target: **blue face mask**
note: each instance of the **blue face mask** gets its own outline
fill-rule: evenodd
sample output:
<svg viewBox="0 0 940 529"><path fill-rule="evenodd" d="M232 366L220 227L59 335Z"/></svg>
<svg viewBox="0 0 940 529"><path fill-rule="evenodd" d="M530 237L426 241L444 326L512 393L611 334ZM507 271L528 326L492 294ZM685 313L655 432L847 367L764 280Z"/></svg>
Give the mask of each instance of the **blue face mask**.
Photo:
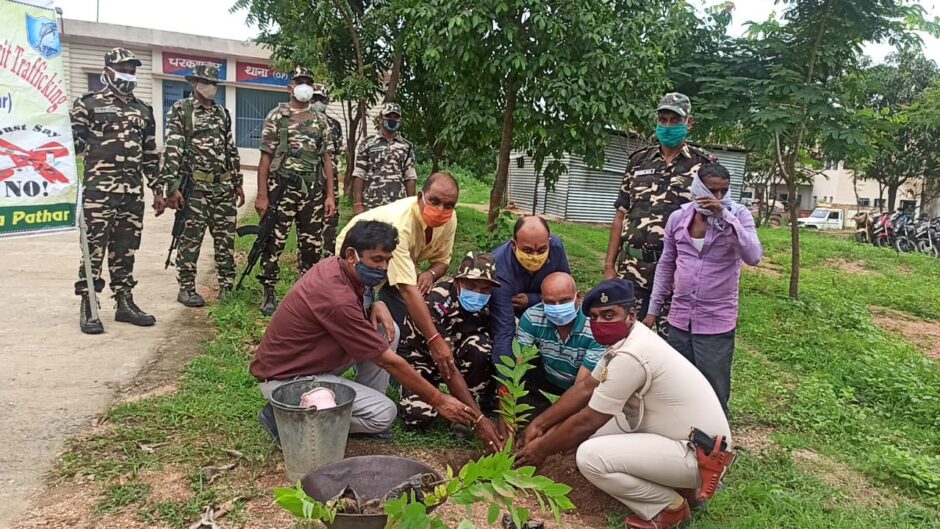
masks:
<svg viewBox="0 0 940 529"><path fill-rule="evenodd" d="M661 124L657 126L656 132L657 138L662 145L668 148L674 148L679 146L685 141L688 131L687 124L676 125L672 126L666 126Z"/></svg>
<svg viewBox="0 0 940 529"><path fill-rule="evenodd" d="M577 315L577 311L574 300L572 302L553 305L545 304L544 307L545 316L551 323L557 326L567 325L575 319Z"/></svg>
<svg viewBox="0 0 940 529"><path fill-rule="evenodd" d="M383 127L390 131L395 132L400 128L401 122L397 120L392 120L385 119L383 122Z"/></svg>
<svg viewBox="0 0 940 529"><path fill-rule="evenodd" d="M363 283L368 287L373 287L377 286L386 280L388 271L369 267L364 264L356 252L357 261L356 266L356 271Z"/></svg>
<svg viewBox="0 0 940 529"><path fill-rule="evenodd" d="M491 296L488 294L483 294L462 287L459 296L459 302L463 309L474 314L485 308L489 301Z"/></svg>

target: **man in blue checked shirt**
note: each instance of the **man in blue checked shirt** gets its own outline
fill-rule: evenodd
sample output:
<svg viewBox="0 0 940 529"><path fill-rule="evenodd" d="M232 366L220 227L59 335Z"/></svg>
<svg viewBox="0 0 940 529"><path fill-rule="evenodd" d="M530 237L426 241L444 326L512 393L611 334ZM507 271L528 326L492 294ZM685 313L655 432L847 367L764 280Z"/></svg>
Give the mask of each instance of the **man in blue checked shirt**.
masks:
<svg viewBox="0 0 940 529"><path fill-rule="evenodd" d="M594 339L589 320L580 310L580 300L574 279L567 273L557 272L549 275L542 283L541 302L531 307L522 315L515 335L521 347L532 345L540 351L533 363L535 367L525 375L525 387L529 392L521 401L532 406L532 419L552 405L545 393L556 396L560 396L582 378L589 377L596 364L604 354L606 348Z"/></svg>

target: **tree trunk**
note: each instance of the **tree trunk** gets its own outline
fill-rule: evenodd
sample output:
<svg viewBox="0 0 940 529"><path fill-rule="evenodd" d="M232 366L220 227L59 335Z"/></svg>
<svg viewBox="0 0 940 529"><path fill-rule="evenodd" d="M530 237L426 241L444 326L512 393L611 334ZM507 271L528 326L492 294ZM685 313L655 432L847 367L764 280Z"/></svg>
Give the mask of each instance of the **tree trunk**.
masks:
<svg viewBox="0 0 940 529"><path fill-rule="evenodd" d="M432 174L436 173L440 171L440 163L443 156L444 146L442 142L439 141L434 143L432 147L432 167L431 172Z"/></svg>
<svg viewBox="0 0 940 529"><path fill-rule="evenodd" d="M787 186L790 199L790 217L791 239L791 268L789 290L789 295L792 299L797 300L799 296L800 254L799 224L798 222L800 207L799 202L796 197L798 188L794 178L789 178Z"/></svg>
<svg viewBox="0 0 940 529"><path fill-rule="evenodd" d="M346 166L344 176L344 194L348 197L352 196L353 173L355 164L356 149L359 137L358 132L358 124L362 117L357 114L353 115L352 105L352 101L347 101L344 110L348 124L346 134L347 134L346 147Z"/></svg>
<svg viewBox="0 0 940 529"><path fill-rule="evenodd" d="M497 171L491 193L487 224L487 230L493 232L496 228L496 222L502 203L508 179L509 166L513 135L514 112L516 105L517 88L514 80L511 76L507 82L506 99L502 131L502 135L498 157Z"/></svg>
<svg viewBox="0 0 940 529"><path fill-rule="evenodd" d="M898 186L894 185L887 185L888 197L887 199L888 203L888 211L895 211L895 206L896 200L897 198Z"/></svg>
<svg viewBox="0 0 940 529"><path fill-rule="evenodd" d="M400 79L402 63L402 51L398 49L394 52L392 67L389 76L387 89L383 101L385 103L396 101L398 87Z"/></svg>

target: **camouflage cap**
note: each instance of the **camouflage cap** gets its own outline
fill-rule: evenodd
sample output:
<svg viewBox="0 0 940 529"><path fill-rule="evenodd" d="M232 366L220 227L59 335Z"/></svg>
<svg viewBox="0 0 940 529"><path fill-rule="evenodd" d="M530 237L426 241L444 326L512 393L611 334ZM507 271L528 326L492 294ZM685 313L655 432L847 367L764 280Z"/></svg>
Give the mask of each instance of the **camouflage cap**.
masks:
<svg viewBox="0 0 940 529"><path fill-rule="evenodd" d="M496 267L494 257L490 253L470 251L461 262L454 277L456 279L460 278L465 279L484 280L488 281L497 287L502 286L496 279Z"/></svg>
<svg viewBox="0 0 940 529"><path fill-rule="evenodd" d="M656 111L668 110L674 112L683 118L688 117L691 113L691 103L689 97L680 93L675 92L667 94L661 99Z"/></svg>
<svg viewBox="0 0 940 529"><path fill-rule="evenodd" d="M388 102L390 103L385 103L382 107L381 115L383 116L391 114L395 114L401 117L402 113L401 107L398 103Z"/></svg>
<svg viewBox="0 0 940 529"><path fill-rule="evenodd" d="M185 76L186 80L190 81L197 80L201 80L212 83L219 83L219 69L217 65L213 64L197 64L192 69L192 74Z"/></svg>
<svg viewBox="0 0 940 529"><path fill-rule="evenodd" d="M299 78L305 78L309 79L313 82L314 77L312 73L309 69L299 66L298 66L291 72L291 79L292 81Z"/></svg>
<svg viewBox="0 0 940 529"><path fill-rule="evenodd" d="M132 51L124 48L113 48L104 54L105 65L108 65L124 63L131 63L137 66L141 66L141 62Z"/></svg>
<svg viewBox="0 0 940 529"><path fill-rule="evenodd" d="M329 95L329 91L326 85L321 83L315 83L312 85L313 91L313 95L316 96L318 95L328 99Z"/></svg>

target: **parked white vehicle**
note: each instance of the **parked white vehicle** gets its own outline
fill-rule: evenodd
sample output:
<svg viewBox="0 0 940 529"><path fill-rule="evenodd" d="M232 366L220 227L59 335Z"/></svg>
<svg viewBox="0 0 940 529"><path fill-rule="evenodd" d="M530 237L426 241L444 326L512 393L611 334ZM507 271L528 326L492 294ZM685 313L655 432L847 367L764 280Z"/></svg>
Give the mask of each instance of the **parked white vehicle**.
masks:
<svg viewBox="0 0 940 529"><path fill-rule="evenodd" d="M799 218L798 221L800 227L804 227L810 229L820 229L839 230L845 228L846 218L846 214L844 210L823 208L815 208L809 217Z"/></svg>

